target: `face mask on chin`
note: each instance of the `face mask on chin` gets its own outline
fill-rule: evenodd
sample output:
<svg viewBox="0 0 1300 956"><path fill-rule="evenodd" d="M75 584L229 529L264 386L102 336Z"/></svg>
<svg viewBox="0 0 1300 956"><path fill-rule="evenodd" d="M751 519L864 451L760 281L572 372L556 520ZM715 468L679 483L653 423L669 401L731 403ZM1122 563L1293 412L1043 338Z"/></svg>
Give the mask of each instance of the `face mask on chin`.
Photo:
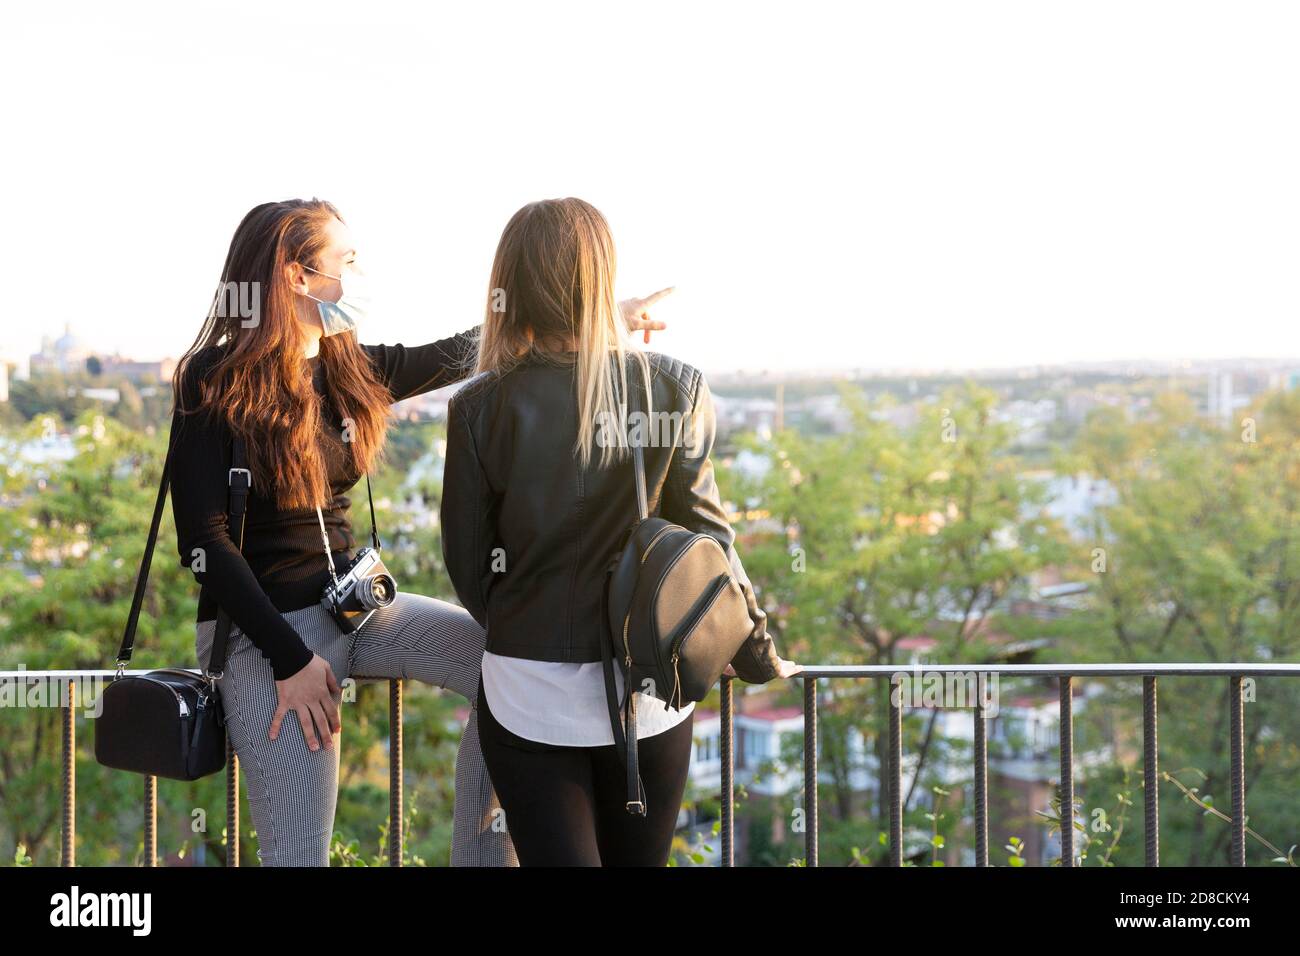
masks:
<svg viewBox="0 0 1300 956"><path fill-rule="evenodd" d="M307 270L340 281L342 293L339 299L333 302L320 299L307 293L301 293L317 302L323 337L355 330L360 322L364 321L369 303L369 298L366 292L364 277L359 273L347 271L335 276L304 266Z"/></svg>

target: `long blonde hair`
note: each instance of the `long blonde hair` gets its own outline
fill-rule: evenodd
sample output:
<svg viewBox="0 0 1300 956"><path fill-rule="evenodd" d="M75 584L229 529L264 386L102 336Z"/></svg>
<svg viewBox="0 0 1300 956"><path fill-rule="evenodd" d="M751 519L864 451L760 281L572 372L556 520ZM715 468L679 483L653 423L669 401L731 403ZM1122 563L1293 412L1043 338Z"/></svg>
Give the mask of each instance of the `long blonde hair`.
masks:
<svg viewBox="0 0 1300 956"><path fill-rule="evenodd" d="M650 368L642 350L624 348L622 320L615 295L616 252L607 221L599 211L581 199L565 198L533 202L520 209L506 225L497 248L490 279L486 314L478 345L475 372L494 371L504 373L530 356L552 358L570 343L576 344L576 383L579 427L574 452L583 468L589 465L598 450L602 468L626 454L626 403L619 398L628 395L627 362L630 353L640 365L645 389L644 412L650 418ZM602 424L614 426L615 441L595 441Z"/></svg>

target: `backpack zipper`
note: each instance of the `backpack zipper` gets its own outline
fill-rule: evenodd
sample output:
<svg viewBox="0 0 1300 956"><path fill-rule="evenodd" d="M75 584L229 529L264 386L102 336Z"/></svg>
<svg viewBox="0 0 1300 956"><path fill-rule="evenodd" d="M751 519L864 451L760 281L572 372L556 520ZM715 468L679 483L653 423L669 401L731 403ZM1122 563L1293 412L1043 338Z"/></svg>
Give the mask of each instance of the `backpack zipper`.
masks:
<svg viewBox="0 0 1300 956"><path fill-rule="evenodd" d="M672 660L675 681L673 693L678 698L677 709L681 710L681 685L678 665L681 649L693 632L695 627L716 601L723 590L729 587L730 579L724 576L719 579L712 591L692 618L688 627L684 628L682 636L673 643Z"/></svg>
<svg viewBox="0 0 1300 956"><path fill-rule="evenodd" d="M659 530L652 538L642 555L639 563L644 564L653 549L664 536L675 529L671 525ZM630 608L625 616L623 630L623 641L625 649L625 665L630 669L632 662L629 640L629 629L631 609Z"/></svg>
<svg viewBox="0 0 1300 956"><path fill-rule="evenodd" d="M665 535L674 530L672 526L663 528L653 536L650 542L641 556L640 563L644 564L652 550Z"/></svg>

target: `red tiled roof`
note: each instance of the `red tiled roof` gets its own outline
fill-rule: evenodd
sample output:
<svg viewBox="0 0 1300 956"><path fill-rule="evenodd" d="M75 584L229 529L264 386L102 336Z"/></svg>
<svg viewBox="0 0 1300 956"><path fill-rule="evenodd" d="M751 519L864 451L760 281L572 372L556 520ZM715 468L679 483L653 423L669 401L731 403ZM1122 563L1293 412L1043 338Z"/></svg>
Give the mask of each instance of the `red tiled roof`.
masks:
<svg viewBox="0 0 1300 956"><path fill-rule="evenodd" d="M915 635L897 639L893 646L899 649L927 649L932 647L939 642L937 639L926 635Z"/></svg>
<svg viewBox="0 0 1300 956"><path fill-rule="evenodd" d="M777 721L802 716L803 712L802 707L795 705L782 706L756 709L752 711L747 711L739 716L762 720Z"/></svg>

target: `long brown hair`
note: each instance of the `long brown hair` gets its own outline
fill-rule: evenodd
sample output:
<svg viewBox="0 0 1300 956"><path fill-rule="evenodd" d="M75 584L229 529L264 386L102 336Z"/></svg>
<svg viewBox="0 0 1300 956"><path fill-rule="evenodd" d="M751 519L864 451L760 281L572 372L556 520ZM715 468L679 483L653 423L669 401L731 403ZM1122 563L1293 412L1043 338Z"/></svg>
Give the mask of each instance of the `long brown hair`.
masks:
<svg viewBox="0 0 1300 956"><path fill-rule="evenodd" d="M231 241L222 275L206 319L196 339L178 363L172 380L174 403L186 415L210 410L223 416L230 429L245 440L254 489L265 498L273 495L278 510L326 505L330 499L325 461L317 441L324 408L303 358L306 336L296 317L295 294L288 281L286 266L294 261L316 269L328 241L326 227L332 217L342 220L335 206L325 201L295 199L258 205L243 218ZM326 370L328 396L348 427L347 445L359 472L371 471L382 453L392 397L358 343L354 331L320 338L320 360ZM198 408L181 408L182 382L195 355L206 347L226 346L202 381ZM246 317L230 304L255 298L259 320L245 328Z"/></svg>
<svg viewBox="0 0 1300 956"><path fill-rule="evenodd" d="M599 443L599 464L604 467L628 452L624 439L627 406L619 397L628 395L626 364L629 353L640 363L645 391L645 412L650 413L649 367L644 352L623 346L621 318L615 294L616 254L611 232L604 216L588 202L572 197L533 202L520 209L508 222L499 241L491 273L485 321L479 337L475 372L494 371L504 373L530 355L552 356L570 342L576 344L576 381L579 427L574 452L584 468L592 461L594 447ZM596 442L597 433L608 434L616 422L611 441Z"/></svg>

